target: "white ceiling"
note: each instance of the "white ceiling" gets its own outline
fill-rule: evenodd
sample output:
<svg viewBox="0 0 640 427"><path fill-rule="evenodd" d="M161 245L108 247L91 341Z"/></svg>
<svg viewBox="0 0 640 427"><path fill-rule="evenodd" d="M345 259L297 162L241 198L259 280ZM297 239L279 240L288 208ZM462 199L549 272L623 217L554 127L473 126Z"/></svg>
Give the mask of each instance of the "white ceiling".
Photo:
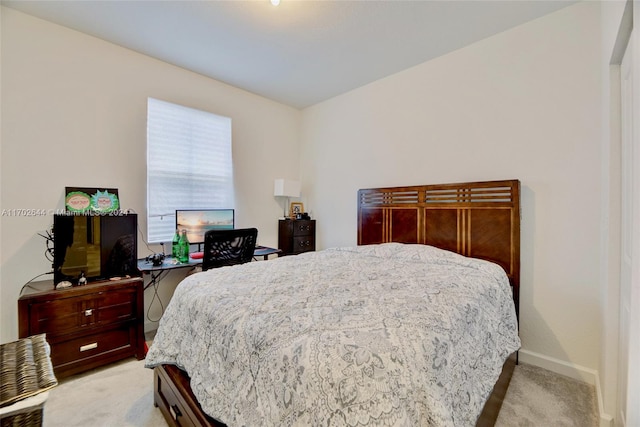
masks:
<svg viewBox="0 0 640 427"><path fill-rule="evenodd" d="M282 0L277 8L267 0L206 1L176 0L170 1L142 0L120 1L34 1L2 0L1 4L102 39L297 108L304 108L428 60L572 4L574 0L545 0L397 1L328 1Z"/></svg>

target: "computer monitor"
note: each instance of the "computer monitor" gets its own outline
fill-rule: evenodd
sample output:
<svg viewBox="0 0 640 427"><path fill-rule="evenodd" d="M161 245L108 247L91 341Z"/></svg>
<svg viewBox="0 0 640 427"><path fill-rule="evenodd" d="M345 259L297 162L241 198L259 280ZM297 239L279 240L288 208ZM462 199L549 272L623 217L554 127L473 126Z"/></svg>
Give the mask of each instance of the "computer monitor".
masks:
<svg viewBox="0 0 640 427"><path fill-rule="evenodd" d="M204 243L204 235L206 231L220 229L234 229L235 214L234 209L186 209L184 210L176 210L176 229L180 230L186 230L189 242L195 244L200 244Z"/></svg>

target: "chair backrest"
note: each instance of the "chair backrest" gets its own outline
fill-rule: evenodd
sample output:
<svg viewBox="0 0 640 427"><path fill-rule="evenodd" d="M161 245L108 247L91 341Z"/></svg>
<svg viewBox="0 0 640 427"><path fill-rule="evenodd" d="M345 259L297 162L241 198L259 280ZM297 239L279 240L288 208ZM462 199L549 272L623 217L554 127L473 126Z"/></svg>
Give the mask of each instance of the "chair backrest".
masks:
<svg viewBox="0 0 640 427"><path fill-rule="evenodd" d="M252 260L256 244L258 230L255 228L245 228L246 229L211 230L206 232L204 238L204 250L202 267L203 271L214 268L246 263Z"/></svg>

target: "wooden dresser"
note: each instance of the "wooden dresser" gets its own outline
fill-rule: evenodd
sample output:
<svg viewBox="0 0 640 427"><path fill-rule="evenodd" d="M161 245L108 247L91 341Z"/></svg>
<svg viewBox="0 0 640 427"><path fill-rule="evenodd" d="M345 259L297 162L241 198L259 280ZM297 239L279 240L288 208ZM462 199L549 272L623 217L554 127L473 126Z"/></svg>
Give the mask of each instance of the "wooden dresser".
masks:
<svg viewBox="0 0 640 427"><path fill-rule="evenodd" d="M27 286L18 301L19 327L19 337L22 338L46 332L46 338L51 347L51 359L56 376L60 378L91 369L121 359L134 356L138 359L144 359L145 353L143 314L143 278L135 278L96 282L87 285L58 290L53 289L53 282L37 282Z"/></svg>
<svg viewBox="0 0 640 427"><path fill-rule="evenodd" d="M279 220L278 248L282 251L282 255L288 255L297 254L310 251L315 251L316 246L315 242L316 220Z"/></svg>

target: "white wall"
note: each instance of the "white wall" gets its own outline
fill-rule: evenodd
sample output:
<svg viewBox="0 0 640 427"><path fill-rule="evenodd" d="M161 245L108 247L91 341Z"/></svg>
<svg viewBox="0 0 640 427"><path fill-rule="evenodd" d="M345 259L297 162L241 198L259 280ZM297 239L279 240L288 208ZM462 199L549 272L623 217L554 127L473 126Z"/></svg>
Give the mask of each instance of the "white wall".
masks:
<svg viewBox="0 0 640 427"><path fill-rule="evenodd" d="M298 150L300 111L72 30L2 7L1 48L2 127L1 132L1 209L62 209L65 186L114 187L119 189L122 207L134 209L139 215L139 227L146 236L146 103L149 96L231 117L236 189L236 221L241 226L256 226L259 230L259 244L277 246L277 219L281 214L281 206L272 194L274 178L298 178ZM32 217L3 215L0 220L1 234L0 309L0 342L17 339L17 300L21 287L34 276L51 270L51 264L45 257L45 240L37 235L52 227L52 217L48 215ZM166 305L179 277L173 275L160 286L161 301ZM139 235L139 256L159 251L159 245L147 248ZM158 318L160 306L156 300L150 314L150 318ZM145 292L145 304L149 304L153 296L152 289ZM146 329L155 327L147 321Z"/></svg>
<svg viewBox="0 0 640 427"><path fill-rule="evenodd" d="M601 160L602 76L600 64L600 5L595 2L583 2L304 110L302 131L301 168L303 191L311 196L307 203L316 216L319 247L356 244L356 195L358 188L516 178L522 181L522 275L520 310L523 359L565 362L580 375L598 370L600 350L600 230Z"/></svg>

